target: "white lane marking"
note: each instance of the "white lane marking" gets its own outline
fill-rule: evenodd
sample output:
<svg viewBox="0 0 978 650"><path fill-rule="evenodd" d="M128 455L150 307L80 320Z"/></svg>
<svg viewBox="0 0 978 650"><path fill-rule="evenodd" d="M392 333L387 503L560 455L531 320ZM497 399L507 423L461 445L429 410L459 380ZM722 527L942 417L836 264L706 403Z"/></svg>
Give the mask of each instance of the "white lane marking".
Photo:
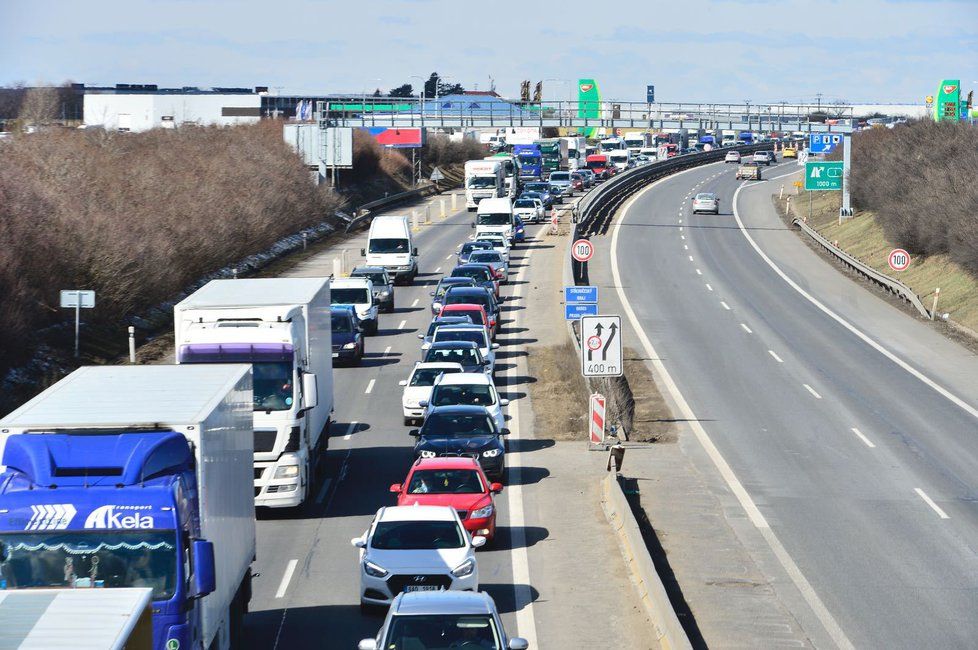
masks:
<svg viewBox="0 0 978 650"><path fill-rule="evenodd" d="M684 231L683 230L683 226L680 226L679 229L680 232Z"/></svg>
<svg viewBox="0 0 978 650"><path fill-rule="evenodd" d="M870 448L874 448L877 446L873 442L866 437L858 428L852 427L854 428L849 429L866 444Z"/></svg>
<svg viewBox="0 0 978 650"><path fill-rule="evenodd" d="M414 307L418 305L420 299L418 298L416 298L413 302L411 306L412 307Z"/></svg>
<svg viewBox="0 0 978 650"><path fill-rule="evenodd" d="M721 304L725 310L731 310L731 309L727 303L723 301L722 300L720 304Z"/></svg>
<svg viewBox="0 0 978 650"><path fill-rule="evenodd" d="M708 290L712 292L713 290L712 286L708 283L705 284L707 285L705 285Z"/></svg>
<svg viewBox="0 0 978 650"><path fill-rule="evenodd" d="M355 431L359 421L351 421L348 426L345 434L343 438L345 440L351 440L352 435Z"/></svg>
<svg viewBox="0 0 978 650"><path fill-rule="evenodd" d="M681 235L681 240L685 240L685 236L683 235Z"/></svg>
<svg viewBox="0 0 978 650"><path fill-rule="evenodd" d="M330 478L325 479L321 488L316 498L317 505L322 505L326 495L334 479Z"/></svg>
<svg viewBox="0 0 978 650"><path fill-rule="evenodd" d="M768 350L769 354L778 362L780 363L784 363L782 359L772 350Z"/></svg>
<svg viewBox="0 0 978 650"><path fill-rule="evenodd" d="M451 260L456 255L450 254L444 259L449 260Z"/></svg>
<svg viewBox="0 0 978 650"><path fill-rule="evenodd" d="M387 356L390 352L392 348L392 346L387 346L384 351L384 356Z"/></svg>
<svg viewBox="0 0 978 650"><path fill-rule="evenodd" d="M693 262L693 256L689 255L691 256L688 256L689 261Z"/></svg>
<svg viewBox="0 0 978 650"><path fill-rule="evenodd" d="M752 330L745 324L741 322L740 326L745 332L749 334L753 334Z"/></svg>
<svg viewBox="0 0 978 650"><path fill-rule="evenodd" d="M680 219L679 222L680 224L683 223L682 219Z"/></svg>
<svg viewBox="0 0 978 650"><path fill-rule="evenodd" d="M920 488L915 488L914 490L922 500L936 512L941 519L949 519L950 517Z"/></svg>
<svg viewBox="0 0 978 650"><path fill-rule="evenodd" d="M800 592L836 645L846 650L855 650L853 645L780 541L728 464L710 438L702 424L681 393L653 346L625 295L617 260L617 244L621 224L628 210L635 201L660 183L699 168L691 168L666 177L652 183L635 195L624 207L615 223L611 245L611 263L614 282L619 299L634 331L642 344L649 361L662 377L663 383L700 443L753 524L761 533L793 583Z"/></svg>
<svg viewBox="0 0 978 650"><path fill-rule="evenodd" d="M696 271L696 272L698 275L702 275L702 274L701 270L697 268Z"/></svg>
<svg viewBox="0 0 978 650"><path fill-rule="evenodd" d="M370 380L367 385L365 390L365 394L370 394L372 391L375 384L375 379L370 379Z"/></svg>
<svg viewBox="0 0 978 650"><path fill-rule="evenodd" d="M406 325L406 320L402 320L397 329L402 330Z"/></svg>
<svg viewBox="0 0 978 650"><path fill-rule="evenodd" d="M689 249L688 245L685 245L684 243L684 250L688 250Z"/></svg>
<svg viewBox="0 0 978 650"><path fill-rule="evenodd" d="M816 391L809 385L805 382L803 385L805 389L817 399L822 399L821 395Z"/></svg>
<svg viewBox="0 0 978 650"><path fill-rule="evenodd" d="M434 273L436 273L440 272L442 267L440 266L435 268Z"/></svg>
<svg viewBox="0 0 978 650"><path fill-rule="evenodd" d="M821 302L796 283L764 253L749 233L740 217L737 207L737 199L742 186L735 191L732 203L734 216L739 228L752 247L767 264L790 286L824 313L907 372L972 416L978 419L978 408L972 406L939 384L871 338Z"/></svg>
<svg viewBox="0 0 978 650"><path fill-rule="evenodd" d="M291 559L288 564L277 591L274 598L281 598L285 595L297 565L298 561L297 559Z"/></svg>

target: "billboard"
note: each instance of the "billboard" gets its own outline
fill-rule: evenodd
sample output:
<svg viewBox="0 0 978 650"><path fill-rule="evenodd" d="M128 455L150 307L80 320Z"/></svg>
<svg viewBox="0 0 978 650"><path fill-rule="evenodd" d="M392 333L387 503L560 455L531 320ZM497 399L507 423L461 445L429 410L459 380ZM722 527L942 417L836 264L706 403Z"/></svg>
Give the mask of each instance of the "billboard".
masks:
<svg viewBox="0 0 978 650"><path fill-rule="evenodd" d="M601 116L601 100L597 82L593 79L580 79L578 83L578 118L598 120ZM583 130L583 134L587 137L595 137L596 128L590 127Z"/></svg>
<svg viewBox="0 0 978 650"><path fill-rule="evenodd" d="M399 128L377 127L370 127L365 129L382 145L389 148L419 148L424 145L425 137L425 129L419 128Z"/></svg>
<svg viewBox="0 0 978 650"><path fill-rule="evenodd" d="M937 99L935 103L935 121L941 121L948 120L948 121L960 119L960 80L942 80L938 88Z"/></svg>
<svg viewBox="0 0 978 650"><path fill-rule="evenodd" d="M352 128L346 127L330 127L325 130L325 135L321 159L327 167L352 168L353 164L353 147Z"/></svg>

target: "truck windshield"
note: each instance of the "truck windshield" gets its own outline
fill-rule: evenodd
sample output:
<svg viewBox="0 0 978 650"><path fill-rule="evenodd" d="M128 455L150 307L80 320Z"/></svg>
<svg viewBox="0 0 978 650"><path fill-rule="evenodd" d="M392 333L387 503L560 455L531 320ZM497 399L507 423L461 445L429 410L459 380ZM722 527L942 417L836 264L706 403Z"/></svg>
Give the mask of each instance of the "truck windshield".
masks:
<svg viewBox="0 0 978 650"><path fill-rule="evenodd" d="M331 304L365 304L370 302L370 296L367 288L333 288L331 291Z"/></svg>
<svg viewBox="0 0 978 650"><path fill-rule="evenodd" d="M586 166L590 169L595 170L600 170L604 169L607 165L607 161L588 161Z"/></svg>
<svg viewBox="0 0 978 650"><path fill-rule="evenodd" d="M535 154L521 154L519 157L521 164L533 166L538 165L540 160L540 156Z"/></svg>
<svg viewBox="0 0 978 650"><path fill-rule="evenodd" d="M384 648L417 648L421 649L462 648L477 648L481 650L501 650L501 642L492 618L486 615L430 614L432 615L400 615L391 617L390 630L385 641Z"/></svg>
<svg viewBox="0 0 978 650"><path fill-rule="evenodd" d="M262 362L253 364L253 397L254 411L275 411L288 410L294 405L292 362Z"/></svg>
<svg viewBox="0 0 978 650"><path fill-rule="evenodd" d="M257 411L287 410L291 408L294 402L293 389L293 371L294 353L291 344L273 344L267 343L251 344L245 343L233 344L192 344L180 346L179 363L251 363L253 367L253 409Z"/></svg>
<svg viewBox="0 0 978 650"><path fill-rule="evenodd" d="M0 533L0 589L55 588L100 588L137 587L152 588L154 600L167 600L173 596L177 582L176 532L169 530L145 530L117 531L98 530L94 531L55 531L43 533Z"/></svg>
<svg viewBox="0 0 978 650"><path fill-rule="evenodd" d="M368 245L368 251L375 254L396 253L407 253L409 249L408 240L404 238L399 238L395 239L389 238L370 238Z"/></svg>
<svg viewBox="0 0 978 650"><path fill-rule="evenodd" d="M497 176L475 176L468 179L467 187L475 189L488 189L496 187Z"/></svg>
<svg viewBox="0 0 978 650"><path fill-rule="evenodd" d="M491 225L495 226L506 225L510 225L512 218L510 214L502 213L497 214L479 214L477 217L477 225Z"/></svg>

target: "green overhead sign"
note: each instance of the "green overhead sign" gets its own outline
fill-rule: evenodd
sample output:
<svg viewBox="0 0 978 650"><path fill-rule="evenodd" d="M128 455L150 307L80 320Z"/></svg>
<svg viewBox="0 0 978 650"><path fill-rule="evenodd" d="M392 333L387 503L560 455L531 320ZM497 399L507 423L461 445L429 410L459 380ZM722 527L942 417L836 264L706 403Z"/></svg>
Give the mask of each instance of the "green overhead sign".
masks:
<svg viewBox="0 0 978 650"><path fill-rule="evenodd" d="M844 163L840 161L817 161L813 162L806 162L805 173L805 190L812 191L835 191L842 190L844 171Z"/></svg>

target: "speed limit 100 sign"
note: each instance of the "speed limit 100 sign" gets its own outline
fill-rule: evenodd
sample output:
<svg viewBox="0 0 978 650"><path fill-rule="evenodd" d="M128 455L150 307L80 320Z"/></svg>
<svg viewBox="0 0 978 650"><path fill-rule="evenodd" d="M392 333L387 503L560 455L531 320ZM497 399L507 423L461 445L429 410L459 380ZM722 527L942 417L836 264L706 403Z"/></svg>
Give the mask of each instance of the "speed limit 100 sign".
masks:
<svg viewBox="0 0 978 650"><path fill-rule="evenodd" d="M592 256L594 251L592 243L589 241L584 239L580 239L575 241L572 247L572 255L575 260L579 262L587 262Z"/></svg>
<svg viewBox="0 0 978 650"><path fill-rule="evenodd" d="M898 248L891 251L888 257L888 263L891 269L898 271L906 270L910 266L911 260L909 253L906 250Z"/></svg>

